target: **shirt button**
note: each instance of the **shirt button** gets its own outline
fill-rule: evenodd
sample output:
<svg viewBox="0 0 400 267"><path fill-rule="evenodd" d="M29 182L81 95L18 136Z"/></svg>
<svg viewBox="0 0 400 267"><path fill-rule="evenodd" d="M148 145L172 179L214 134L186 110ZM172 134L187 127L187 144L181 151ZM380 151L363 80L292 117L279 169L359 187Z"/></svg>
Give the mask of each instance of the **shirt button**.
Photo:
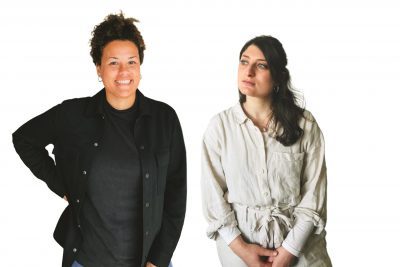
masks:
<svg viewBox="0 0 400 267"><path fill-rule="evenodd" d="M145 176L146 179L148 179L150 175L148 174L150 173L146 173Z"/></svg>
<svg viewBox="0 0 400 267"><path fill-rule="evenodd" d="M73 252L76 253L77 251L77 249L75 248L73 248Z"/></svg>
<svg viewBox="0 0 400 267"><path fill-rule="evenodd" d="M76 203L80 203L80 200L78 199L76 199Z"/></svg>
<svg viewBox="0 0 400 267"><path fill-rule="evenodd" d="M146 202L145 206L148 208L150 206L149 202Z"/></svg>
<svg viewBox="0 0 400 267"><path fill-rule="evenodd" d="M86 175L87 173L84 169L82 172L83 175Z"/></svg>
<svg viewBox="0 0 400 267"><path fill-rule="evenodd" d="M95 141L93 145L95 146L93 147L98 147L99 144L96 142Z"/></svg>

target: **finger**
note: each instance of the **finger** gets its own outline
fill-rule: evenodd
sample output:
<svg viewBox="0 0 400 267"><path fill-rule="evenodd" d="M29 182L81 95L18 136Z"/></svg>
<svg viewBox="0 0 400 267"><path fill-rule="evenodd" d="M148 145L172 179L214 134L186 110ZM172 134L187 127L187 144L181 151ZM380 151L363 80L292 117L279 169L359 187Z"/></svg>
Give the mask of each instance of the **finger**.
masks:
<svg viewBox="0 0 400 267"><path fill-rule="evenodd" d="M271 256L269 257L268 258L268 262L273 262L274 261L276 257L275 256Z"/></svg>
<svg viewBox="0 0 400 267"><path fill-rule="evenodd" d="M259 255L268 256L277 256L278 254L279 253L275 250L272 250L264 248L260 248L259 253Z"/></svg>

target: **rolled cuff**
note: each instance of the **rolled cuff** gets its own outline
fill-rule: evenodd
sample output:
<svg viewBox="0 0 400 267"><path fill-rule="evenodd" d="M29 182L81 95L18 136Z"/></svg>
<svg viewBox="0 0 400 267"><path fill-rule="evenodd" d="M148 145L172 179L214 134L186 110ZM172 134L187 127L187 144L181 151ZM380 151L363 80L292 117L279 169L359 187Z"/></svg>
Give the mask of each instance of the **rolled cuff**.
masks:
<svg viewBox="0 0 400 267"><path fill-rule="evenodd" d="M220 234L225 241L229 241L233 236L238 233L240 234L240 232L238 228L237 227L237 221L235 215L233 211L230 211L225 217L214 221L210 222L209 226L207 230L207 236L211 239L217 240L216 239L218 234ZM219 229L223 229L221 234L219 233Z"/></svg>
<svg viewBox="0 0 400 267"><path fill-rule="evenodd" d="M218 230L218 232L219 234L226 243L228 245L237 237L241 234L241 232L238 228L237 226L233 227L223 227Z"/></svg>
<svg viewBox="0 0 400 267"><path fill-rule="evenodd" d="M297 220L295 225L288 234L282 244L282 246L292 254L297 257L299 257L302 251L302 250L313 231L314 230L314 226L313 222L307 221L303 221Z"/></svg>
<svg viewBox="0 0 400 267"><path fill-rule="evenodd" d="M296 208L293 215L297 219L295 220L306 222L312 222L315 227L315 229L314 233L317 234L321 234L323 231L325 227L325 221L321 218L319 214L311 210L303 208Z"/></svg>

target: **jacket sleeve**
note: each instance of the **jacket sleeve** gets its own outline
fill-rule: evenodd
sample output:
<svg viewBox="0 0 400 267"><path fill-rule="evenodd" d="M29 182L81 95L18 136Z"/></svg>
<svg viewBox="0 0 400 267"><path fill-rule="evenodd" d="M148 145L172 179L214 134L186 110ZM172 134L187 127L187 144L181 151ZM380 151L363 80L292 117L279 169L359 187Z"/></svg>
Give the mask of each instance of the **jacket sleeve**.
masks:
<svg viewBox="0 0 400 267"><path fill-rule="evenodd" d="M58 172L53 159L49 155L45 147L49 144L54 144L57 136L57 119L60 107L60 105L58 105L27 122L14 132L12 136L15 149L24 163L31 171L35 176L45 182L52 191L61 197L65 195L65 190L62 181L59 177Z"/></svg>
<svg viewBox="0 0 400 267"><path fill-rule="evenodd" d="M178 242L181 232L183 226L186 209L187 183L186 156L186 151L181 127L176 113L174 111L174 128L170 148L170 158L168 168L166 186L164 196L164 203L162 223L160 230L152 244L152 246L149 253L148 260L157 266L160 267L168 266Z"/></svg>

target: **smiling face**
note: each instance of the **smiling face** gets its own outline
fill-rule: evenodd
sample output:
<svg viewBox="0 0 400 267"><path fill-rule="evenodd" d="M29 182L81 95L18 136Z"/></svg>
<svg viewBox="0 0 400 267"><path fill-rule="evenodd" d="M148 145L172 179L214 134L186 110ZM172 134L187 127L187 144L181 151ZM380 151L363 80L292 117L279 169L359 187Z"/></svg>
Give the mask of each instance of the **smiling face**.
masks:
<svg viewBox="0 0 400 267"><path fill-rule="evenodd" d="M273 90L274 82L268 66L268 63L265 58L262 52L258 47L254 45L250 45L243 53L240 59L238 70L238 87L241 93L249 97L268 98Z"/></svg>
<svg viewBox="0 0 400 267"><path fill-rule="evenodd" d="M138 48L134 43L130 41L114 40L106 45L103 50L101 61L101 65L96 66L97 73L101 78L105 88L107 101L113 106L125 106L133 105L140 79L140 64Z"/></svg>

